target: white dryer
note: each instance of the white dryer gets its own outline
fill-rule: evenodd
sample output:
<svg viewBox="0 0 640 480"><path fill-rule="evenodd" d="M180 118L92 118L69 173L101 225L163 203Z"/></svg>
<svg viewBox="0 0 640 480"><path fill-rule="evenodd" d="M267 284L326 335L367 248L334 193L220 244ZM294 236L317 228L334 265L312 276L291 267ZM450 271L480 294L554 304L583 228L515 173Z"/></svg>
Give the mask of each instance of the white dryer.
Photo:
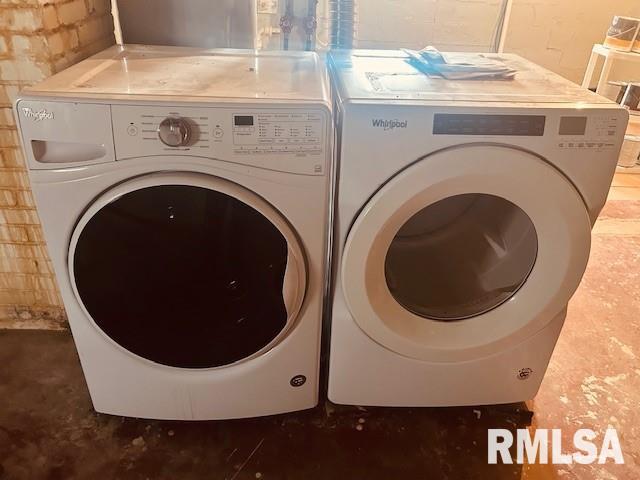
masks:
<svg viewBox="0 0 640 480"><path fill-rule="evenodd" d="M258 53L251 51L128 46L112 47L23 92L15 107L37 206L73 334L95 409L104 413L160 419L214 419L258 416L310 408L317 404L321 315L325 278L332 149L329 83L323 63L312 53Z"/></svg>
<svg viewBox="0 0 640 480"><path fill-rule="evenodd" d="M531 399L537 392L565 318L567 305L581 280L589 256L591 228L605 202L628 120L626 110L518 57L504 54L501 59L519 72L513 81L449 81L416 72L402 53L373 51L333 52L330 62L335 87L339 149L336 219L335 275L331 332L329 399L340 404L403 406L444 406L505 403ZM473 54L459 54L457 60L472 60Z"/></svg>

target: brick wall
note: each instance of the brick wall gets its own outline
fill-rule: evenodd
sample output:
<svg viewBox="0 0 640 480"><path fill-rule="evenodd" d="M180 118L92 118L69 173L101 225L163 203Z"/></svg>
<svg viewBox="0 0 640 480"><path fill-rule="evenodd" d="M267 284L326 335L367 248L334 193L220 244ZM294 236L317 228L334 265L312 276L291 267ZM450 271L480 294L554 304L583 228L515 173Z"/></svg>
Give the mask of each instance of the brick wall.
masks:
<svg viewBox="0 0 640 480"><path fill-rule="evenodd" d="M0 0L0 328L64 328L66 324L65 314L47 253L32 196L11 108L12 101L21 88L39 81L113 44L114 40L110 0Z"/></svg>

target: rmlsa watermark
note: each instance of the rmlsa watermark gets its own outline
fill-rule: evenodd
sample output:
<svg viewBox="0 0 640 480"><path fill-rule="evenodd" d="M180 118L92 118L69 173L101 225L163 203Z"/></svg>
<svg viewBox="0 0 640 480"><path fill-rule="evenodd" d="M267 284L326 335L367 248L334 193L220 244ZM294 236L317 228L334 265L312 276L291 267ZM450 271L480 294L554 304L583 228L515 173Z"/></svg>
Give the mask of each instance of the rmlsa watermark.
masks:
<svg viewBox="0 0 640 480"><path fill-rule="evenodd" d="M526 429L517 429L516 434L516 457L514 462L510 450L514 443L514 435L511 431L504 429L488 429L488 464L497 464L499 455L503 464L524 464L526 458L526 463L555 464L591 464L595 463L604 464L611 460L617 464L625 464L616 429L608 428L599 443L597 433L589 429L578 429L573 436L573 452L563 452L562 433L561 429L537 429L534 433Z"/></svg>

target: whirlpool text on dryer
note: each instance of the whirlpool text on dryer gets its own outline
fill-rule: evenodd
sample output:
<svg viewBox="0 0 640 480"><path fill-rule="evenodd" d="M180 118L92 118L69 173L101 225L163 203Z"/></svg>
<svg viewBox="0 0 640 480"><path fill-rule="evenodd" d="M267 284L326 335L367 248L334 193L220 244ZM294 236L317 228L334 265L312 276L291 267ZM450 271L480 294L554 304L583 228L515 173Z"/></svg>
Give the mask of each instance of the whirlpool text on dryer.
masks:
<svg viewBox="0 0 640 480"><path fill-rule="evenodd" d="M397 128L406 129L408 126L408 120L396 120L372 119L372 123L373 127L378 128L382 128L386 131L389 130L393 130Z"/></svg>

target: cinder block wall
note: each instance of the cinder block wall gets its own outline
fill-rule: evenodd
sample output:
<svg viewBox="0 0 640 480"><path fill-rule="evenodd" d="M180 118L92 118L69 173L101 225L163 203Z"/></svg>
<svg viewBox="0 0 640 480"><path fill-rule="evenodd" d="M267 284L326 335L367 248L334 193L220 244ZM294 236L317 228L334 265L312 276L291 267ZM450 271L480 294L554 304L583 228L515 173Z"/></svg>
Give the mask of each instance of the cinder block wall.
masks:
<svg viewBox="0 0 640 480"><path fill-rule="evenodd" d="M506 34L505 51L519 54L577 83L581 82L594 43L602 43L614 15L640 17L640 0L580 0L579 2L563 0L514 0L509 27ZM616 76L625 80L640 79L640 68L633 64L627 64L628 68L619 71Z"/></svg>
<svg viewBox="0 0 640 480"><path fill-rule="evenodd" d="M403 47L419 49L431 44L444 51L488 51L491 45L502 0L358 0L358 46L362 48L385 48L395 49Z"/></svg>
<svg viewBox="0 0 640 480"><path fill-rule="evenodd" d="M12 102L21 88L39 81L113 44L114 40L110 0L0 0L0 328L65 328L66 318L44 242L32 196L11 108Z"/></svg>
<svg viewBox="0 0 640 480"><path fill-rule="evenodd" d="M444 51L489 51L492 47L502 0L359 0L358 45L363 48L421 48L427 45L434 45ZM602 42L614 14L640 17L640 0L513 0L510 20L506 34L505 51L519 54L575 82L581 81L593 44ZM638 67L632 65L618 78L640 79Z"/></svg>

